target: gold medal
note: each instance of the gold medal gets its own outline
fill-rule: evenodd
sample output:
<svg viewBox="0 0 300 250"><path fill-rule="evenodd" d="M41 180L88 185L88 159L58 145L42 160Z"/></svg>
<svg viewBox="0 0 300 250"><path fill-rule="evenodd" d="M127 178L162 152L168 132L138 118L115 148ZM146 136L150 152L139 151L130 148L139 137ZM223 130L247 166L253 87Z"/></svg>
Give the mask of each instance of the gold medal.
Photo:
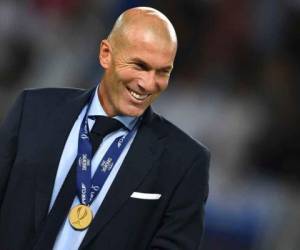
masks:
<svg viewBox="0 0 300 250"><path fill-rule="evenodd" d="M87 228L88 228L92 221L93 217L92 211L90 207L85 205L80 204L72 208L69 214L68 218L71 225L75 230L83 230Z"/></svg>

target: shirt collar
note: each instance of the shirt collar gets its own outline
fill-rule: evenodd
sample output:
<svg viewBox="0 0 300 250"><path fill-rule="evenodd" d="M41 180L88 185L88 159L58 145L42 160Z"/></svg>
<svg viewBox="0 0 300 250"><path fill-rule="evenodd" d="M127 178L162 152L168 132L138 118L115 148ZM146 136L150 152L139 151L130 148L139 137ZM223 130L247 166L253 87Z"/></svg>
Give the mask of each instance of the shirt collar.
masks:
<svg viewBox="0 0 300 250"><path fill-rule="evenodd" d="M107 116L106 112L104 110L98 97L98 91L99 85L98 85L94 94L90 109L88 115L89 116ZM118 120L119 121L130 130L133 129L133 128L138 120L139 117L128 116L118 115L119 116L114 116L113 118Z"/></svg>

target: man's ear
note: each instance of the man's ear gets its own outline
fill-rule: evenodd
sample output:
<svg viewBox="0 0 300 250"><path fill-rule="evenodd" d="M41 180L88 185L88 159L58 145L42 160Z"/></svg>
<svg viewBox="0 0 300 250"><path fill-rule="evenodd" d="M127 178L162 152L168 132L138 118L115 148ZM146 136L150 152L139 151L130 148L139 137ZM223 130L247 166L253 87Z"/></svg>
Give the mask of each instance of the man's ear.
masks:
<svg viewBox="0 0 300 250"><path fill-rule="evenodd" d="M107 69L109 66L111 62L111 47L109 42L107 41L109 40L102 40L100 44L99 55L99 62L104 69Z"/></svg>

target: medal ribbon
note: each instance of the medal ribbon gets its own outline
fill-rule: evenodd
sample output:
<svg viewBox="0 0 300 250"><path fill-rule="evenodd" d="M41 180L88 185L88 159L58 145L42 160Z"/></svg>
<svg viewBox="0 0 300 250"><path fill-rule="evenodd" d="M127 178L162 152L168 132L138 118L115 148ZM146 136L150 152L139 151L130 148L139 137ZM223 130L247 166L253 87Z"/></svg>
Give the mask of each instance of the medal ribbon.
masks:
<svg viewBox="0 0 300 250"><path fill-rule="evenodd" d="M83 120L81 124L78 142L78 151L76 159L77 163L77 190L79 199L81 204L88 206L91 204L99 193L105 182L110 173L125 147L128 143L134 134L139 122L137 122L133 129L129 130L127 134L117 137L110 146L101 161L92 179L91 176L92 148L89 131L88 120L88 114L91 104L93 97L89 102L87 110Z"/></svg>

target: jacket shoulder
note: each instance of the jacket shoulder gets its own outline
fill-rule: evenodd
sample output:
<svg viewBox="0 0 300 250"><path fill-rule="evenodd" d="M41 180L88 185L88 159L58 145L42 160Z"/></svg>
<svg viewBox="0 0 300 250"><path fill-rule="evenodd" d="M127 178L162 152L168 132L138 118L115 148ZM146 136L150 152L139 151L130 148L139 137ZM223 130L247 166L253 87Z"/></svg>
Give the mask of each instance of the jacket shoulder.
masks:
<svg viewBox="0 0 300 250"><path fill-rule="evenodd" d="M199 155L199 154L207 156L209 159L210 155L210 151L209 150L203 143L189 135L180 128L162 116L157 114L155 114L155 119L157 123L159 123L165 132L167 136L167 146L170 150L174 150L176 152L182 152L193 155Z"/></svg>
<svg viewBox="0 0 300 250"><path fill-rule="evenodd" d="M23 91L26 96L35 97L37 98L58 97L58 98L64 96L75 96L80 94L84 92L85 91L84 89L76 88L35 88L29 89L31 88L27 89L26 89Z"/></svg>
<svg viewBox="0 0 300 250"><path fill-rule="evenodd" d="M24 97L25 103L32 106L33 105L40 105L44 106L44 105L48 106L50 104L55 106L56 105L60 105L65 103L83 94L87 90L76 88L36 88L34 89L25 89L22 93Z"/></svg>

